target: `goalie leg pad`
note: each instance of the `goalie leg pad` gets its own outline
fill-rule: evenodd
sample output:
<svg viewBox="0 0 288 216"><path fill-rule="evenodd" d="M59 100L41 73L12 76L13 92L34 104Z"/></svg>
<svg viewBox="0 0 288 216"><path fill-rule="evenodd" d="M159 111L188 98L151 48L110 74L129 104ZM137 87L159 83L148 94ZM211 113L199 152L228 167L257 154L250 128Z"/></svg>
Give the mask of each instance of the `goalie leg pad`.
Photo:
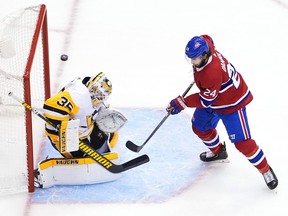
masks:
<svg viewBox="0 0 288 216"><path fill-rule="evenodd" d="M110 137L110 141L109 141L111 149L112 148L114 148L118 140L119 134L119 133L117 130L115 133L111 133Z"/></svg>
<svg viewBox="0 0 288 216"><path fill-rule="evenodd" d="M39 181L43 188L47 188L51 187L55 185L78 185L93 184L113 181L121 177L121 173L112 173L105 169L91 158L75 158L71 159L63 158L52 158L40 162L38 165L39 177ZM118 154L114 152L115 153L103 154L106 158L112 161L116 164L119 159Z"/></svg>

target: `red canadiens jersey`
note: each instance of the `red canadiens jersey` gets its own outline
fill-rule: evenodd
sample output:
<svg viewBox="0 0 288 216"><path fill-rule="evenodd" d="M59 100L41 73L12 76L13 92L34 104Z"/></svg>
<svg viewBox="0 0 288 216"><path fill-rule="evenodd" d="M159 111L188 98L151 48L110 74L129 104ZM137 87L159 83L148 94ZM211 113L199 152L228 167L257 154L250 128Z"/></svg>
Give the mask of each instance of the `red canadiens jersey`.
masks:
<svg viewBox="0 0 288 216"><path fill-rule="evenodd" d="M201 68L193 67L194 73L194 80L200 92L189 96L185 98L186 103L188 107L210 108L214 111L220 113L226 114L234 112L242 108L252 101L253 97L240 73L236 71L233 65L227 61L225 57L215 49L212 39L207 35L201 36L207 41L211 50L211 55L208 60L207 64Z"/></svg>

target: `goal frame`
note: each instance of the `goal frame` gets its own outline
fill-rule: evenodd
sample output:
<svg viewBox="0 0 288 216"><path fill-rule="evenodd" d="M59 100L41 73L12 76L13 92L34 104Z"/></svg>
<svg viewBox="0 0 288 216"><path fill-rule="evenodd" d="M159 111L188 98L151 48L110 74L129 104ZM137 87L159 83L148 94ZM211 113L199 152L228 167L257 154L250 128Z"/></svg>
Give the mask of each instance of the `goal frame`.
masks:
<svg viewBox="0 0 288 216"><path fill-rule="evenodd" d="M45 95L44 97L46 101L50 96L50 75L49 56L48 33L47 10L46 5L42 4L40 8L39 16L38 17L38 21L34 33L30 51L25 70L23 77L24 87L25 91L24 92L24 98L27 103L31 105L31 95L30 80L31 70L33 63L34 58L36 51L37 45L42 39L43 53L43 57L44 79L44 89ZM32 113L27 109L25 110L26 118L26 128L27 150L27 157L28 179L28 192L35 192L34 183L34 171L33 134Z"/></svg>

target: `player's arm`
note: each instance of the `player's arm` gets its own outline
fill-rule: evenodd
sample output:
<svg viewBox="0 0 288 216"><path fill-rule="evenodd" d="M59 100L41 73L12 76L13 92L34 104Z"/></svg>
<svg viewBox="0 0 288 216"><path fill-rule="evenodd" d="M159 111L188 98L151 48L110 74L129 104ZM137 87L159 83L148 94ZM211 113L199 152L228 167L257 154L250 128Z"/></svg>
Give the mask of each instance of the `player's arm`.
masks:
<svg viewBox="0 0 288 216"><path fill-rule="evenodd" d="M59 124L61 121L70 119L70 115L74 115L79 111L79 107L75 104L69 93L70 92L63 91L50 98L46 100L43 107L44 109L44 116L50 120L54 122Z"/></svg>
<svg viewBox="0 0 288 216"><path fill-rule="evenodd" d="M44 109L44 115L48 120L52 122L56 125L58 126L58 128L54 128L54 127L48 124L45 125L46 134L50 139L51 141L60 152L62 152L63 148L63 147L59 146L61 145L60 130L60 128L62 132L71 126L68 123L69 119L70 121L70 116L75 114L79 111L79 107L74 103L69 93L70 92L67 92L63 91L50 98L46 100L43 107Z"/></svg>
<svg viewBox="0 0 288 216"><path fill-rule="evenodd" d="M216 75L213 76L212 73L205 81L205 85L203 85L199 86L200 92L196 93L190 95L185 98L184 99L186 106L193 108L206 108L213 104L217 97L222 83L220 75L217 75L217 71L214 71Z"/></svg>
<svg viewBox="0 0 288 216"><path fill-rule="evenodd" d="M210 79L208 80L206 85L201 89L199 93L199 97L201 104L204 108L208 108L209 107L213 104L217 97L221 86L221 79L217 78L215 79Z"/></svg>
<svg viewBox="0 0 288 216"><path fill-rule="evenodd" d="M218 78L214 79L209 78L207 81L206 85L201 88L199 93L196 93L188 96L184 98L181 96L179 96L171 101L166 108L167 112L170 112L172 115L177 114L183 110L187 107L196 108L207 108L211 106L213 104L217 97L221 86L221 79Z"/></svg>

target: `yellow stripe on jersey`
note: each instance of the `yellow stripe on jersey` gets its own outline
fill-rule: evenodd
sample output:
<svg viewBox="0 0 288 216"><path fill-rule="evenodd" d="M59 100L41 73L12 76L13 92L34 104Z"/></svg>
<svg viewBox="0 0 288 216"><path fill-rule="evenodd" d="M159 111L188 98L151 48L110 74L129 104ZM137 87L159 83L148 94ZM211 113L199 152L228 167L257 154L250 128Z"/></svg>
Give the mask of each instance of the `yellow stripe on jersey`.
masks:
<svg viewBox="0 0 288 216"><path fill-rule="evenodd" d="M91 158L75 158L71 159L63 158L50 158L52 159L43 160L39 165L40 170L43 170L52 166L54 166L77 165L89 164L96 163L96 161ZM104 154L102 155L109 160L118 159L119 157L118 153L114 152L110 153Z"/></svg>

